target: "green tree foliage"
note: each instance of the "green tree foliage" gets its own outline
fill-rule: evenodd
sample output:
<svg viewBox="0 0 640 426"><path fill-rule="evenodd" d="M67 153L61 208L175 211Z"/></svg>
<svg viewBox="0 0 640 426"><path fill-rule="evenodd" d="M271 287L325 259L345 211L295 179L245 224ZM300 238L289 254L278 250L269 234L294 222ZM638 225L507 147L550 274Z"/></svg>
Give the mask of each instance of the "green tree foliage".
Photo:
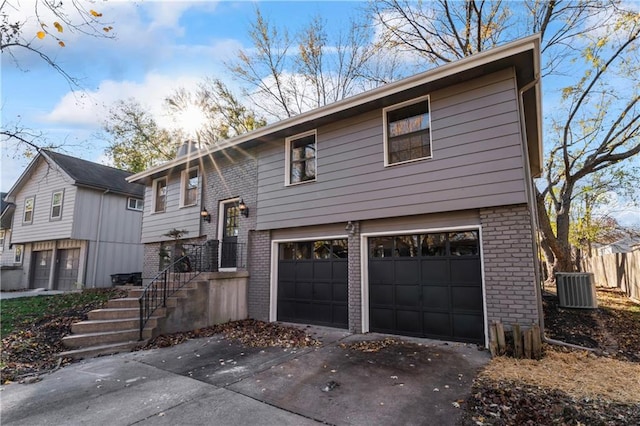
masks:
<svg viewBox="0 0 640 426"><path fill-rule="evenodd" d="M117 102L111 109L103 127L106 134L104 137L110 141L106 153L116 167L133 172L140 172L148 168L174 158L178 147L185 139L179 131L171 131L160 128L155 120L140 103L132 99Z"/></svg>
<svg viewBox="0 0 640 426"><path fill-rule="evenodd" d="M625 2L610 0L545 1L529 0L523 2L477 1L456 2L441 0L430 2L415 2L392 0L383 0L370 3L370 10L380 30L381 44L413 53L433 64L442 64L479 52L514 39L536 33L542 37L543 81L563 86L559 105L553 109L545 137L546 146L545 175L537 185L537 202L541 233L541 241L550 277L557 271L575 270L575 262L571 255L570 235L572 203L580 191L588 193L590 175L596 173L612 189L619 189L615 184L621 178L630 179L633 175L616 173L628 168L640 149L639 79L638 34L640 27L640 16L637 11L625 10ZM593 195L590 202L603 199Z"/></svg>

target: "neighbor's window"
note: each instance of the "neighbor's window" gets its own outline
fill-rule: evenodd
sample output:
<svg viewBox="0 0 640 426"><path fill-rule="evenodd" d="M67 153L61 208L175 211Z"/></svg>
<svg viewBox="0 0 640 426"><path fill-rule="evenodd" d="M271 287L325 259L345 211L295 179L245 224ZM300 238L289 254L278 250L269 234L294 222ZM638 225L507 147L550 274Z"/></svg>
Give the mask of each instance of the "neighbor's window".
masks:
<svg viewBox="0 0 640 426"><path fill-rule="evenodd" d="M167 187L167 177L161 178L154 181L154 187L153 191L154 197L154 212L164 212L166 209Z"/></svg>
<svg viewBox="0 0 640 426"><path fill-rule="evenodd" d="M32 223L33 219L33 214L35 201L35 197L30 197L25 199L24 208L23 224L24 223Z"/></svg>
<svg viewBox="0 0 640 426"><path fill-rule="evenodd" d="M144 207L144 203L142 199L133 198L129 197L127 203L127 207L129 210L142 211Z"/></svg>
<svg viewBox="0 0 640 426"><path fill-rule="evenodd" d="M5 230L0 230L0 252L3 252L4 247L5 235Z"/></svg>
<svg viewBox="0 0 640 426"><path fill-rule="evenodd" d="M197 199L199 182L198 169L197 167L182 172L182 206L189 206L197 204Z"/></svg>
<svg viewBox="0 0 640 426"><path fill-rule="evenodd" d="M286 140L287 154L287 177L286 184L295 184L303 182L312 181L316 179L316 130L292 137Z"/></svg>
<svg viewBox="0 0 640 426"><path fill-rule="evenodd" d="M51 213L51 219L61 219L62 208L63 196L63 191L57 191L52 194Z"/></svg>
<svg viewBox="0 0 640 426"><path fill-rule="evenodd" d="M23 259L23 245L16 245L14 249L14 263L19 264L21 264Z"/></svg>
<svg viewBox="0 0 640 426"><path fill-rule="evenodd" d="M387 108L383 110L385 130L385 165L389 165L432 157L429 105L429 97L427 96L415 100Z"/></svg>

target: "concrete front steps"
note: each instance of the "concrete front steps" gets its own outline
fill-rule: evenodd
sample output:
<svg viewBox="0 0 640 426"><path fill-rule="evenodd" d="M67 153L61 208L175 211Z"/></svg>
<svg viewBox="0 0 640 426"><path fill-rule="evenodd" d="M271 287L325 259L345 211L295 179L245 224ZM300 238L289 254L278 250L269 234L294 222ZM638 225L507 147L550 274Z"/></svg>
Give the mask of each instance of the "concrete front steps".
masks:
<svg viewBox="0 0 640 426"><path fill-rule="evenodd" d="M141 341L139 328L140 318L139 298L143 291L142 287L128 287L128 297L109 300L105 308L94 310L88 313L88 320L74 323L71 328L72 334L64 337L61 342L70 350L59 353L59 357L66 357L76 359L88 358L103 355L129 351L138 346L142 346L151 338L161 334L162 326L171 312L177 305L180 299L188 298L193 289L189 284L167 298L167 307L161 307L156 310L146 323Z"/></svg>

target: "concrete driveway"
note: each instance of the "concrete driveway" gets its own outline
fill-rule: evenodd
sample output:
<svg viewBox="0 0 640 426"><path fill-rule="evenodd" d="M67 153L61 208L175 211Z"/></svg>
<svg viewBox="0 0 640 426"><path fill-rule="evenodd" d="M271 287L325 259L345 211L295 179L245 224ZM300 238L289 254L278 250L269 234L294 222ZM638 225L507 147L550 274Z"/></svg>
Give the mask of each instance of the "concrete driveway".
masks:
<svg viewBox="0 0 640 426"><path fill-rule="evenodd" d="M300 349L266 348L247 348L218 336L192 340L176 346L98 358L74 364L42 377L42 381L31 384L12 384L1 387L1 413L2 425L130 425L137 424L198 425L299 425L325 423L338 425L409 424L453 425L459 421L462 410L455 405L469 395L472 380L477 372L489 359L488 353L471 345L395 337L404 343L387 347L377 352L366 352L349 349L349 345L360 340L373 340L388 337L374 334L355 335L329 328L310 327L306 329L323 342L321 347Z"/></svg>

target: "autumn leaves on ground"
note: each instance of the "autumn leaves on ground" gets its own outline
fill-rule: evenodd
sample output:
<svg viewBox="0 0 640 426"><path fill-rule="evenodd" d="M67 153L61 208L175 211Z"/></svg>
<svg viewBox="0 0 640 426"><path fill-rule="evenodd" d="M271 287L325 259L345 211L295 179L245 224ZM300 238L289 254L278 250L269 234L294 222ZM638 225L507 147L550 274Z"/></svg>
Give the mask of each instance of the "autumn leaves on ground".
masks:
<svg viewBox="0 0 640 426"><path fill-rule="evenodd" d="M546 334L551 338L591 348L595 352L579 351L557 346L545 345L545 357L539 361L497 357L476 377L471 397L461 407L464 411L462 423L472 425L568 424L640 424L640 312L640 307L614 291L598 290L599 309L595 310L572 310L558 308L556 295L546 292L544 299ZM2 300L2 349L0 365L3 383L13 382L63 366L72 361L55 356L63 350L60 339L69 332L72 323L86 318L88 312L101 306L108 298L125 296L122 290L111 289L103 291L88 291L63 295ZM248 346L306 347L320 344L301 329L251 320L246 320L189 332L161 336L148 343L145 348L171 346L190 339L220 334ZM405 343L399 338L360 343L357 350L370 351L382 346Z"/></svg>

